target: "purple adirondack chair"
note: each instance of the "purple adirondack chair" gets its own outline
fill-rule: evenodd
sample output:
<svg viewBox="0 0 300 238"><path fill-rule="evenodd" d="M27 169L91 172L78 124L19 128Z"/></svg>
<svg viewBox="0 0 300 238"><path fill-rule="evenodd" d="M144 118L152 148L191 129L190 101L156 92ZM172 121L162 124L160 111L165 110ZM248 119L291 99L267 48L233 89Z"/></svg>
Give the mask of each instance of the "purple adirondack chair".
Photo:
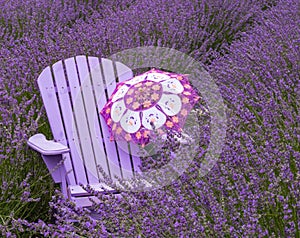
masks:
<svg viewBox="0 0 300 238"><path fill-rule="evenodd" d="M56 63L44 69L38 79L38 84L51 128L53 134L54 140L47 140L45 136L41 134L37 134L31 137L28 141L28 145L40 153L50 172L55 183L60 183L63 194L75 202L77 206L89 206L92 204L89 198L94 198L78 184L88 185L88 184L96 190L104 191L100 188L106 185L100 183L102 176L96 166L101 166L105 173L113 179L117 176L120 178L129 178L139 172L140 159L130 154L126 146L118 147L115 141L110 141L110 137L106 123L100 115L100 111L115 88L116 82L120 82L128 79L133 76L131 69L119 62L114 62L108 59L94 57L76 56Z"/></svg>

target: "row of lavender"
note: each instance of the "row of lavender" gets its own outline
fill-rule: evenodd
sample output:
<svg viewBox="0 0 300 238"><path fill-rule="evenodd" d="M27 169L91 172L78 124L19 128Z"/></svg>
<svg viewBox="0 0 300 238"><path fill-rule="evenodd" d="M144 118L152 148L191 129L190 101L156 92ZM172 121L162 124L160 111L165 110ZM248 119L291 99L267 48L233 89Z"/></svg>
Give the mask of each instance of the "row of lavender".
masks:
<svg viewBox="0 0 300 238"><path fill-rule="evenodd" d="M3 236L23 236L40 233L44 236L71 237L81 236L92 237L102 236L145 237L193 237L197 236L220 237L292 237L299 236L300 217L300 198L299 91L299 18L295 0L278 2L272 1L176 1L177 5L170 1L125 1L35 1L22 1L6 2L1 11L0 34L1 48L0 65L1 123L0 184L1 188L0 205L0 230ZM136 194L124 194L125 201L116 201L114 197L102 197L103 203L94 206L100 217L98 221L91 220L85 211L76 209L69 203L57 195L48 206L54 189L40 158L26 147L26 138L38 131L43 132L50 136L48 125L37 89L35 80L43 68L57 60L80 54L107 56L120 50L144 45L155 45L175 48L204 62L218 83L227 106L229 125L226 144L217 166L203 179L196 174L197 163L175 183L161 190ZM48 217L54 212L56 223L52 225ZM69 224L67 218L75 219L81 222Z"/></svg>

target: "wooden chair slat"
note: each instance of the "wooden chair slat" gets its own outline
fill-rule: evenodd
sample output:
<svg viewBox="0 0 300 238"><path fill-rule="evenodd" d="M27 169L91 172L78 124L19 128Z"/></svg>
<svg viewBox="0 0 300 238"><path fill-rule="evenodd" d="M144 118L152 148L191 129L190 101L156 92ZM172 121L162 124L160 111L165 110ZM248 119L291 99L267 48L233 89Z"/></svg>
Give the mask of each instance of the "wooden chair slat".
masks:
<svg viewBox="0 0 300 238"><path fill-rule="evenodd" d="M90 183L97 182L92 178L96 177L99 182L99 174L97 166L96 158L104 155L99 149L95 134L95 126L94 124L96 112L96 108L95 99L91 82L90 74L87 62L86 56L77 56L76 61L78 69L81 88L82 97L84 104L84 109L87 122L87 127L83 129L88 136L88 140L85 140L86 144L82 143L85 148L83 153L88 156L85 159L85 163L87 167L87 170L91 172L94 176L90 178Z"/></svg>
<svg viewBox="0 0 300 238"><path fill-rule="evenodd" d="M59 104L53 79L51 68L47 67L40 75L38 79L38 84L44 104L52 133L55 140L67 146L67 141L65 136L64 127L62 120L61 114L59 108ZM76 184L76 181L72 165L71 158L68 153L65 158L64 164L67 172L68 170L67 178L70 184Z"/></svg>
<svg viewBox="0 0 300 238"><path fill-rule="evenodd" d="M123 172L127 175L125 177L127 178L133 176L131 175L131 171L136 172L136 173L141 171L140 169L141 161L139 157L135 155L137 155L136 151L138 151L138 147L134 145L129 146L129 149L125 144L127 143L122 142L118 142L119 147L123 149L126 153L131 155L129 159L128 157L127 160L122 160L122 161L126 162L122 164L122 168L126 170L126 172ZM133 77L133 72L128 67L123 64L119 62L116 62L116 69L119 82L122 82L129 79Z"/></svg>
<svg viewBox="0 0 300 238"><path fill-rule="evenodd" d="M88 128L88 122L82 92L82 86L81 88L79 77L87 77L86 73L82 72L85 70L82 65L78 65L78 72L77 70L76 63L74 57L69 59L65 60L67 76L70 87L72 102L74 117L74 121L70 122L77 132L78 137L75 138L76 148L82 153L79 153L80 159L82 159L85 166L86 175L89 183L98 181L97 170L96 166L92 164L91 160L94 156L91 145L91 141L90 134Z"/></svg>
<svg viewBox="0 0 300 238"><path fill-rule="evenodd" d="M59 61L52 66L55 81L57 89L58 96L60 104L61 113L63 118L64 127L68 140L68 145L71 151L72 163L73 170L75 174L77 183L83 183L83 184L87 183L87 179L85 175L85 170L83 162L80 158L75 141L78 137L77 132L72 125L73 120L74 121L72 105L70 100L69 91L65 75L62 61ZM76 166L76 169L73 168Z"/></svg>
<svg viewBox="0 0 300 238"><path fill-rule="evenodd" d="M110 174L109 170L108 161L103 144L104 143L103 136L101 131L100 118L100 111L104 105L106 101L105 93L102 74L101 69L99 62L99 58L95 57L88 57L88 64L90 68L91 84L93 91L92 93L94 97L94 102L91 114L93 114L92 119L93 120L90 126L91 128L91 133L93 137L93 141L95 150L95 158L97 166L101 166L104 172L108 175ZM103 176L100 172L98 177L102 178ZM100 102L99 100L100 97Z"/></svg>
<svg viewBox="0 0 300 238"><path fill-rule="evenodd" d="M132 76L132 72L130 73L128 68L123 65L119 64L113 64L113 62L107 59L102 59L103 69L104 73L104 77L108 95L109 96L112 94L116 87L116 78L118 78L120 82L124 81ZM115 166L119 166L121 171L122 178L129 178L133 176L133 170L130 155L128 149L127 143L123 142L119 142L119 143L114 142L115 144L118 155L118 161L116 160L113 161ZM115 71L114 67L115 67L117 71L115 75Z"/></svg>
<svg viewBox="0 0 300 238"><path fill-rule="evenodd" d="M112 179L115 179L115 177L122 178L122 174L120 164L120 158L119 156L117 147L115 142L110 140L110 134L106 123L102 116L100 116L100 122L102 130L103 138L107 155L108 161L108 165L110 169L110 175ZM105 92L104 96L100 95L99 101L99 105L98 109L100 113L100 111L107 101L108 97L112 94L116 86L116 78L114 73L113 62L110 60L101 58L101 62L103 71L104 86Z"/></svg>

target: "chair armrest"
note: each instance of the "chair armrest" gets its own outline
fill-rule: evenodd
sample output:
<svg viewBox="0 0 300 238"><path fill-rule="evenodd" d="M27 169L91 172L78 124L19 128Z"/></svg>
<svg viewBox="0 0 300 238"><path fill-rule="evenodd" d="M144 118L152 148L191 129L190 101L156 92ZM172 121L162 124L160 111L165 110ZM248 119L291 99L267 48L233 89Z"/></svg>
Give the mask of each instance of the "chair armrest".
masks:
<svg viewBox="0 0 300 238"><path fill-rule="evenodd" d="M66 146L58 142L53 141L51 140L47 140L45 136L42 134L36 134L29 138L28 142L27 143L31 148L39 152L43 155L58 155L66 153L70 151L70 149Z"/></svg>

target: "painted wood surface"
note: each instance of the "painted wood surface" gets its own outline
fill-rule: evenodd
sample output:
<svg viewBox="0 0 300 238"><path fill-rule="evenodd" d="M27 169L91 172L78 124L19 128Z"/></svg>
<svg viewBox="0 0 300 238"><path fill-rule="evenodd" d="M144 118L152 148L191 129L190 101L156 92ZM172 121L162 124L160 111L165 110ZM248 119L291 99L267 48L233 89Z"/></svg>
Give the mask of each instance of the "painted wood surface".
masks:
<svg viewBox="0 0 300 238"><path fill-rule="evenodd" d="M128 79L133 76L132 71L126 66L119 62L113 62L108 59L100 59L96 57L77 56L55 63L52 67L48 67L43 71L38 79L38 83L54 139L66 146L70 149L70 153L66 154L64 164L68 186L81 191L78 184L97 184L103 178L102 174L98 171L97 167L101 166L104 172L112 178L130 178L137 172L139 172L140 159L136 156L131 155L130 151L135 149L129 147L127 143L111 141L107 125L103 118L99 115L101 110L114 90L117 83Z"/></svg>

